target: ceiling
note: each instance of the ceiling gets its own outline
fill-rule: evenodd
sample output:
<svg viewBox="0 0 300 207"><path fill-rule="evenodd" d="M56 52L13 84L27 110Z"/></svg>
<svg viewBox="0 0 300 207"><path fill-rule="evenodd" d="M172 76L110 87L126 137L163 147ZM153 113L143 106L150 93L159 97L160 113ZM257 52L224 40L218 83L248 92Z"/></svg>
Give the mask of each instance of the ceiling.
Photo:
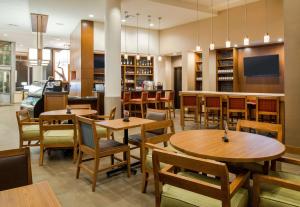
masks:
<svg viewBox="0 0 300 207"><path fill-rule="evenodd" d="M25 51L30 47L36 46L35 39L35 34L31 32L30 12L49 15L47 32L44 36L44 47L50 47L63 48L65 44L69 44L69 38L70 34L81 19L89 19L97 21L104 21L104 0L15 0L0 0L0 40L7 40L17 42L17 51ZM161 25L161 29L165 29L197 20L197 0L121 0L122 15L126 11L133 15L140 12L139 27L148 27L148 15L150 15L154 25L151 29L158 29L158 17L162 17ZM199 9L198 18L201 19L210 17L211 8L210 7L211 0L199 0ZM214 8L217 12L227 8L227 0L214 0ZM230 0L230 8L244 4L245 0ZM136 26L136 21L135 17L130 17L126 23L127 25ZM258 0L247 0L248 3L253 2ZM95 16L92 18L88 17L91 13Z"/></svg>

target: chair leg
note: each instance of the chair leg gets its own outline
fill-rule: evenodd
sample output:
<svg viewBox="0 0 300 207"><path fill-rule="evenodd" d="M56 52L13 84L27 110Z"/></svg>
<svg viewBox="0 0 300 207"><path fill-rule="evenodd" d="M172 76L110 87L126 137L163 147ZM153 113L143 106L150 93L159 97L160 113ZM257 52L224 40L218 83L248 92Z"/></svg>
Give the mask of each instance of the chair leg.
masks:
<svg viewBox="0 0 300 207"><path fill-rule="evenodd" d="M141 106L141 113L143 119L144 117L144 108L143 104L139 105Z"/></svg>
<svg viewBox="0 0 300 207"><path fill-rule="evenodd" d="M97 174L99 166L100 159L99 158L97 154L94 161L95 162L94 165L93 179L92 186L92 191L95 192L96 183L97 179Z"/></svg>
<svg viewBox="0 0 300 207"><path fill-rule="evenodd" d="M79 178L80 170L80 165L82 161L82 158L83 154L80 150L77 163L76 178L78 179Z"/></svg>
<svg viewBox="0 0 300 207"><path fill-rule="evenodd" d="M143 173L142 182L142 193L146 193L147 189L148 180L149 176L149 173L145 172Z"/></svg>
<svg viewBox="0 0 300 207"><path fill-rule="evenodd" d="M42 166L43 165L44 153L44 149L43 145L40 145L40 154L39 165Z"/></svg>
<svg viewBox="0 0 300 207"><path fill-rule="evenodd" d="M114 165L114 155L109 156L111 157L111 165Z"/></svg>
<svg viewBox="0 0 300 207"><path fill-rule="evenodd" d="M171 120L172 119L171 116L171 105L169 101L167 103L168 107L169 119Z"/></svg>
<svg viewBox="0 0 300 207"><path fill-rule="evenodd" d="M128 151L126 153L127 167L127 176L130 177L131 175L131 170L130 155L130 149L128 149Z"/></svg>
<svg viewBox="0 0 300 207"><path fill-rule="evenodd" d="M172 105L173 115L175 119L175 105L173 100Z"/></svg>
<svg viewBox="0 0 300 207"><path fill-rule="evenodd" d="M209 111L205 110L205 128L208 128L208 112Z"/></svg>
<svg viewBox="0 0 300 207"><path fill-rule="evenodd" d="M20 139L19 144L19 148L22 148L23 146L23 140Z"/></svg>
<svg viewBox="0 0 300 207"><path fill-rule="evenodd" d="M76 146L74 146L73 153L73 163L76 163L77 157L78 147Z"/></svg>

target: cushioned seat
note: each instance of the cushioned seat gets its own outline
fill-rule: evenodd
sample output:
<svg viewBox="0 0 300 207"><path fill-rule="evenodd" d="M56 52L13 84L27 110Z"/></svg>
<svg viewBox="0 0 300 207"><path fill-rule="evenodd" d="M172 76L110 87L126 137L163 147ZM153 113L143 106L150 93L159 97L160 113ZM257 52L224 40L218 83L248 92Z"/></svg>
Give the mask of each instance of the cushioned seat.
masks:
<svg viewBox="0 0 300 207"><path fill-rule="evenodd" d="M129 141L130 142L136 144L140 144L141 142L141 134L132 134L134 135L129 135L128 139ZM157 135L150 133L146 133L146 137L149 138L156 136L157 136Z"/></svg>
<svg viewBox="0 0 300 207"><path fill-rule="evenodd" d="M51 145L55 144L64 145L73 145L74 143L74 138L73 140L74 135L74 131L72 130L49 130L45 132L44 133L44 142L43 140L44 145Z"/></svg>
<svg viewBox="0 0 300 207"><path fill-rule="evenodd" d="M106 138L107 137L107 133L106 135L107 132L107 129L103 127L99 126L96 126L96 129L98 137L102 138Z"/></svg>
<svg viewBox="0 0 300 207"><path fill-rule="evenodd" d="M221 201L199 194L185 190L180 188L166 184L163 186L163 190L161 198L161 207L200 207L198 206L205 207L222 207ZM248 200L248 192L246 189L240 188L231 199L231 207L246 207ZM210 178L203 175L187 172L180 172L179 175L211 183L211 184L220 185L220 181L216 179Z"/></svg>
<svg viewBox="0 0 300 207"><path fill-rule="evenodd" d="M143 100L141 99L130 99L130 102L133 103L133 102L135 103L139 103Z"/></svg>
<svg viewBox="0 0 300 207"><path fill-rule="evenodd" d="M40 129L38 124L35 124L31 125L23 125L22 129L23 133L23 139L26 140L36 140L40 135Z"/></svg>
<svg viewBox="0 0 300 207"><path fill-rule="evenodd" d="M149 150L147 155L146 156L146 164L147 168L152 169L153 164L152 163L152 150ZM169 143L167 147L164 147L162 148L168 151L180 153L181 152L177 151L174 147L172 147ZM160 167L163 168L165 167L165 164L163 163L161 163Z"/></svg>
<svg viewBox="0 0 300 207"><path fill-rule="evenodd" d="M127 149L128 145L112 140L100 140L99 145L101 153L102 152L108 150L110 150L115 147L126 147Z"/></svg>
<svg viewBox="0 0 300 207"><path fill-rule="evenodd" d="M266 183L262 184L260 190L261 190L260 195L260 206L265 207L300 207L300 192L281 187L275 185L265 184ZM293 181L299 183L300 181L300 175L292 174L293 173L277 172L270 172L270 175L276 177L291 181Z"/></svg>

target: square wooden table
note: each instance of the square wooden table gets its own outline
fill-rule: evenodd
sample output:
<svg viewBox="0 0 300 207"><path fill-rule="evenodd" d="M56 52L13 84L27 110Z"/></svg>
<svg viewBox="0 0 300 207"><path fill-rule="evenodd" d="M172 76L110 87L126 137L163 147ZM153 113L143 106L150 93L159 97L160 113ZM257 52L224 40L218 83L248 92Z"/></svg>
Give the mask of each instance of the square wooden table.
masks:
<svg viewBox="0 0 300 207"><path fill-rule="evenodd" d="M7 207L58 207L62 207L61 206L54 193L48 183L48 182L44 181L42 182L33 184L16 188L11 189L2 191L0 191L0 206Z"/></svg>

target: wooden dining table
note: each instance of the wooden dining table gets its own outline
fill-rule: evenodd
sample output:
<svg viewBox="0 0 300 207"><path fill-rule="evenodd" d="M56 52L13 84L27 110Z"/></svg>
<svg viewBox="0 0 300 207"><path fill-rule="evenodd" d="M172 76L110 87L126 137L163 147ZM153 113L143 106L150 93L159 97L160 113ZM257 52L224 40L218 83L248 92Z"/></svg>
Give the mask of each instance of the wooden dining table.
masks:
<svg viewBox="0 0 300 207"><path fill-rule="evenodd" d="M0 206L3 207L61 207L61 206L53 191L49 185L48 182L44 181L42 182L33 184L16 188L10 189L8 190L0 191Z"/></svg>
<svg viewBox="0 0 300 207"><path fill-rule="evenodd" d="M96 110L88 109L72 109L71 112L71 114L73 114L77 116L82 116L93 115L97 114L97 111ZM67 114L67 110L65 109L61 110L55 110L43 112L39 115L65 115Z"/></svg>
<svg viewBox="0 0 300 207"><path fill-rule="evenodd" d="M281 157L285 152L285 146L275 139L261 135L238 131L229 131L227 135L229 142L223 142L224 130L190 130L188 131L184 131L174 134L170 139L171 145L176 149L184 153L192 156L224 162L247 163L252 162L269 161Z"/></svg>

